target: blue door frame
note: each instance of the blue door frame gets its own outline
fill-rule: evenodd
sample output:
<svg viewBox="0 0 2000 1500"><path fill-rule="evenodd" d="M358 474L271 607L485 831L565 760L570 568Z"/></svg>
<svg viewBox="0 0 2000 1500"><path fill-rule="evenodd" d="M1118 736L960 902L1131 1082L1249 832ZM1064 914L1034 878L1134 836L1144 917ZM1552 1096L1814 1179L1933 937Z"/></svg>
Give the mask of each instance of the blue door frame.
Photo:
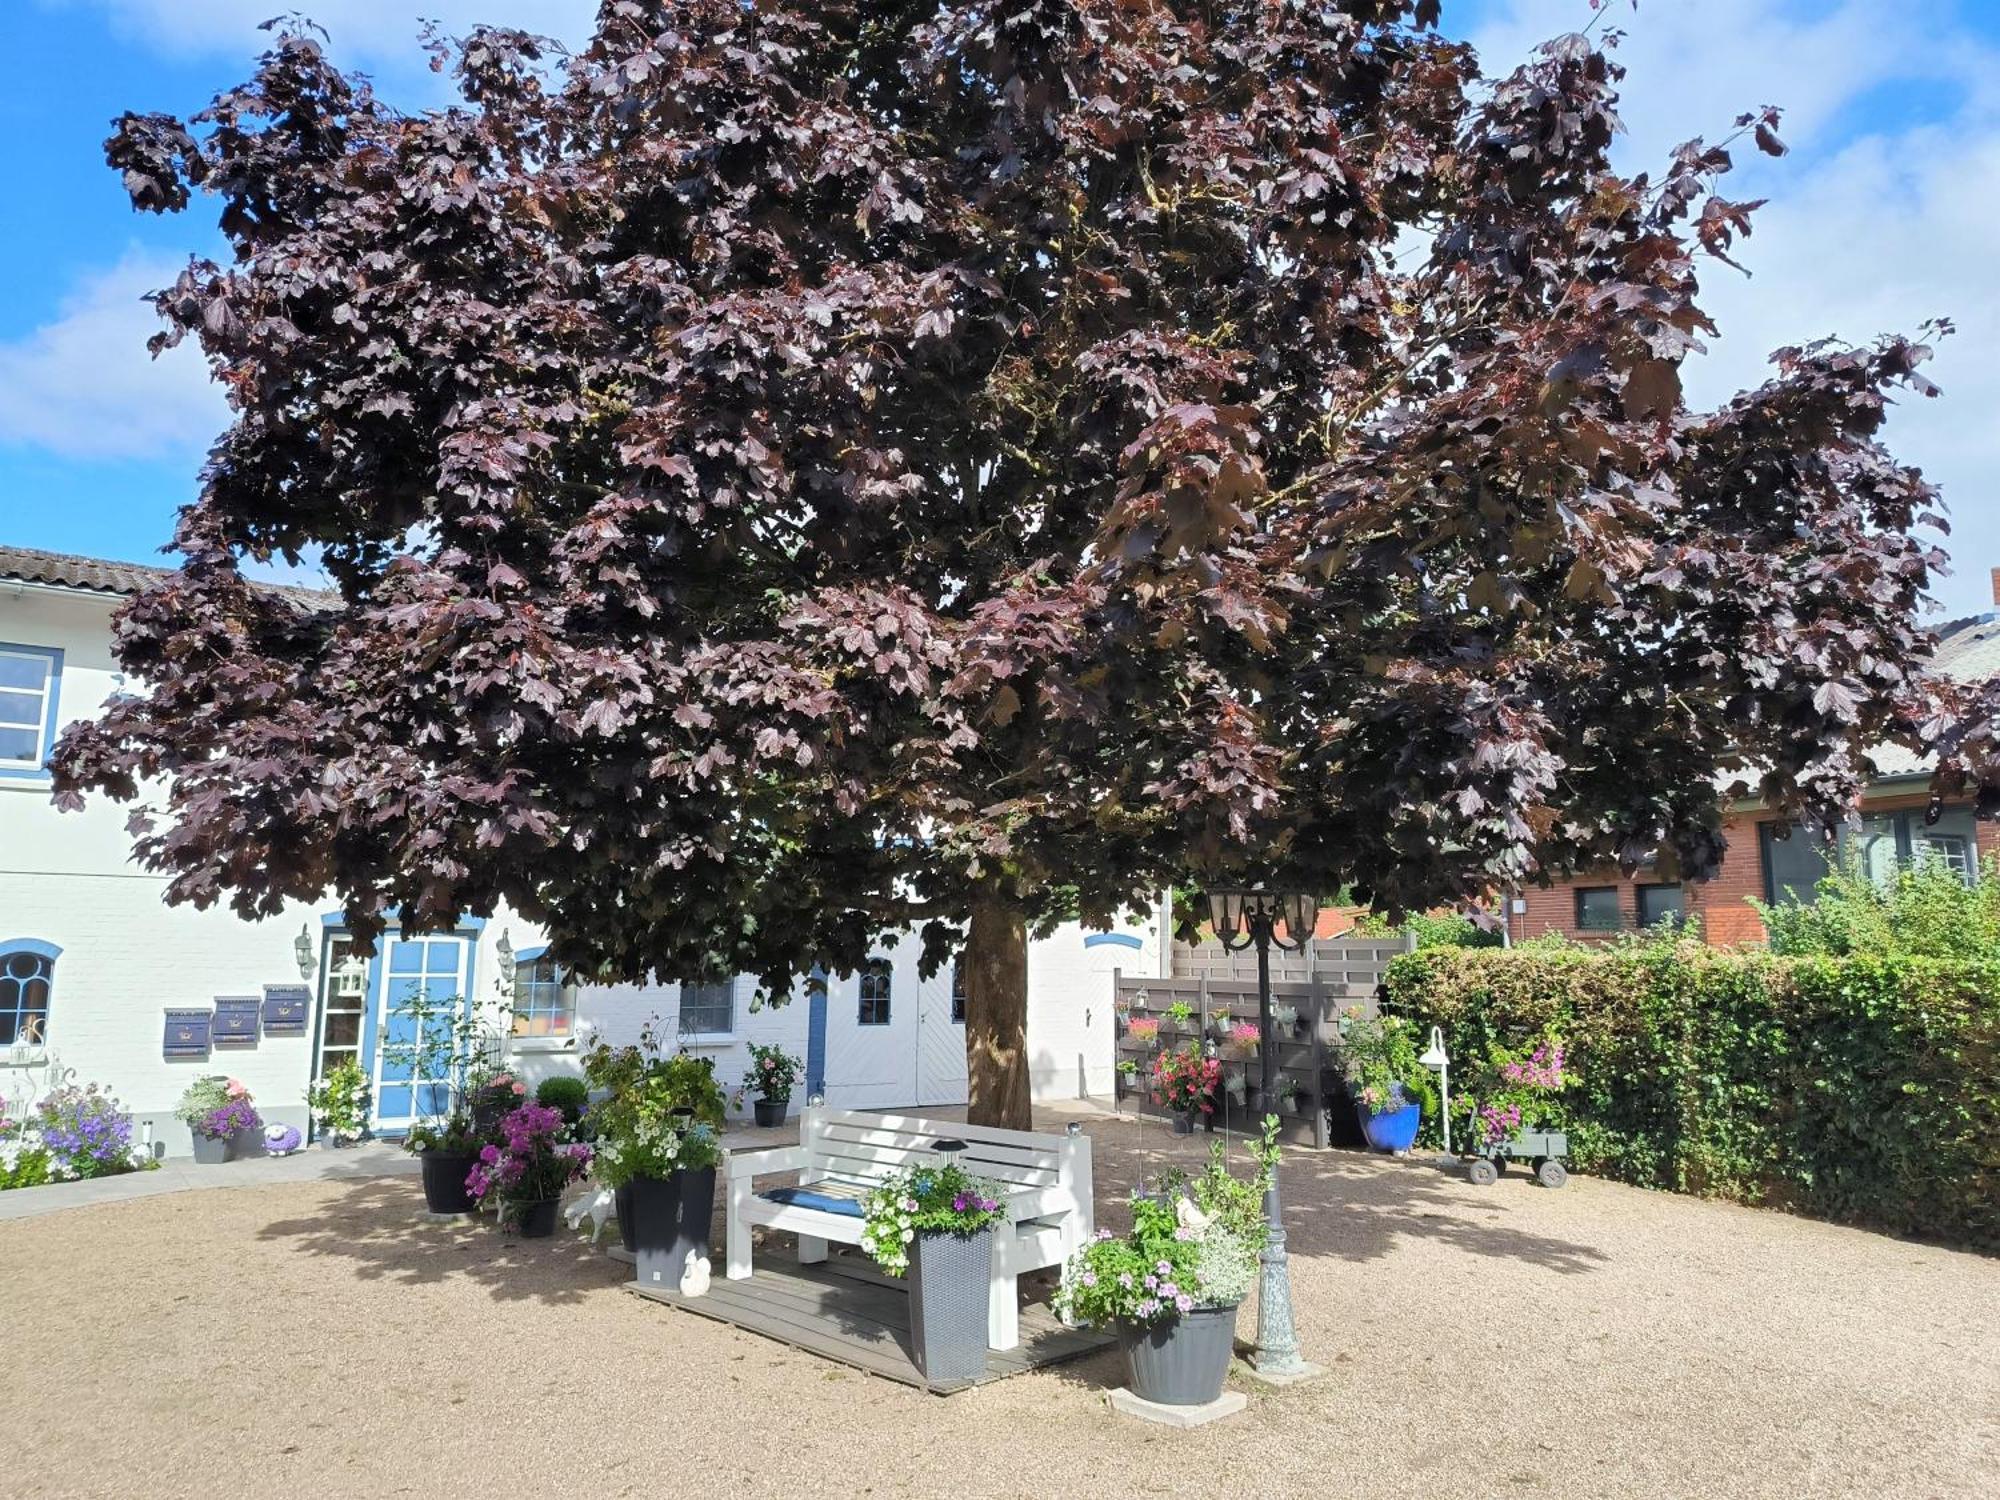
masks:
<svg viewBox="0 0 2000 1500"><path fill-rule="evenodd" d="M448 981L461 998L455 1019L471 1015L476 997L478 940L486 919L466 918L448 933L410 934L388 931L378 941L376 954L369 959L358 1059L371 1088L370 1124L374 1134L391 1139L407 1134L412 1125L426 1117L440 1117L449 1110L449 1080L415 1079L411 1065L392 1050L414 1039L414 1021L394 1015L391 1009L419 991L431 992ZM323 916L323 941L347 930L343 914ZM323 972L322 995L328 986Z"/></svg>

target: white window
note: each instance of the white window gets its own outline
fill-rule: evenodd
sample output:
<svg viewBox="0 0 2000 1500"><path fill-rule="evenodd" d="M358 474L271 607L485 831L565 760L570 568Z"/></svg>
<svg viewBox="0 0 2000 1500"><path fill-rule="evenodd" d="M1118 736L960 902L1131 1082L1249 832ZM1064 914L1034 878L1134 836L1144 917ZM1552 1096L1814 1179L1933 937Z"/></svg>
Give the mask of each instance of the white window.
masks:
<svg viewBox="0 0 2000 1500"><path fill-rule="evenodd" d="M62 658L60 650L0 643L0 776L40 776L53 744Z"/></svg>
<svg viewBox="0 0 2000 1500"><path fill-rule="evenodd" d="M681 989L678 1030L684 1035L725 1035L733 1032L734 981L723 981L714 983L685 983Z"/></svg>
<svg viewBox="0 0 2000 1500"><path fill-rule="evenodd" d="M573 1035L577 993L573 977L561 969L554 958L544 953L524 955L517 961L514 985L513 1034L517 1037L544 1038L567 1038Z"/></svg>

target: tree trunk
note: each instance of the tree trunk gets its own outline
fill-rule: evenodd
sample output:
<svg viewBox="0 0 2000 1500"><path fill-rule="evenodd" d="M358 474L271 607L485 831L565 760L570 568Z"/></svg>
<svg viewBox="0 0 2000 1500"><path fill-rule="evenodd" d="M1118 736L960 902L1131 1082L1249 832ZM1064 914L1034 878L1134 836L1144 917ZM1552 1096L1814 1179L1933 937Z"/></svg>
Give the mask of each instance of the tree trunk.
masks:
<svg viewBox="0 0 2000 1500"><path fill-rule="evenodd" d="M1027 994L1027 938L1024 914L1019 905L996 892L979 897L972 906L965 954L966 982L966 1041L969 1090L968 1123L1023 1130L1032 1129L1030 1085L1026 1048Z"/></svg>

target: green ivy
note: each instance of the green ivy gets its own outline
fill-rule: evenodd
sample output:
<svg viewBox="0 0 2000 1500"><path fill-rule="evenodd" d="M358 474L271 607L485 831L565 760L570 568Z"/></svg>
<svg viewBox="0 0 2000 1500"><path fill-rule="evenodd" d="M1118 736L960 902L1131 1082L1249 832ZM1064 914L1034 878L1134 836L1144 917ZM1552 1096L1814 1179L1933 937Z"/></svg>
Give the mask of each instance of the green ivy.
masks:
<svg viewBox="0 0 2000 1500"><path fill-rule="evenodd" d="M2000 960L1897 954L1789 957L1713 950L1696 943L1654 943L1626 948L1526 947L1503 951L1438 948L1400 956L1387 973L1389 1007L1423 1027L1442 1026L1453 1057L1484 1057L1491 1046L1521 1046L1548 1032L1563 1036L1580 1083L1562 1097L1575 1167L1640 1185L1778 1206L1821 1217L2000 1249Z"/></svg>

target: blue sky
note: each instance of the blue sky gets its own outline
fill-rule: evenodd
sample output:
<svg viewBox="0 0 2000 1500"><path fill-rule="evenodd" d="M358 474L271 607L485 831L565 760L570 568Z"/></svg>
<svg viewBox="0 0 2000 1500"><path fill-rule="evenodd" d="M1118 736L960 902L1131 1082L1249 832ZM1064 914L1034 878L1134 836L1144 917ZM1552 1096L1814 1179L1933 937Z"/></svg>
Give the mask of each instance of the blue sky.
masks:
<svg viewBox="0 0 2000 1500"><path fill-rule="evenodd" d="M1950 614L1990 608L1986 571L2000 564L2000 510L1992 499L2000 446L2000 281L1990 268L2000 256L2000 0L1641 0L1609 0L1607 21L1627 32L1626 166L1650 165L1687 134L1722 134L1734 113L1770 102L1787 108L1788 158L1746 158L1731 195L1770 198L1743 256L1755 276L1709 270L1707 300L1724 337L1689 373L1692 396L1709 403L1761 378L1770 348L1834 333L1859 340L1945 313L1960 326L1932 366L1946 396L1899 411L1890 426L1891 446L1946 487L1957 570L1938 590ZM256 22L287 6L279 0L12 0L0 10L0 56L11 75L0 89L0 130L15 148L0 159L0 201L8 206L0 242L0 542L145 560L169 538L175 508L192 496L201 452L226 416L191 349L151 362L142 347L153 323L139 296L170 279L189 252L219 253L208 208L164 220L132 214L100 151L111 120L123 110L191 112L244 75L260 46ZM332 32L337 57L372 73L386 96L411 108L441 97L415 42L421 15L459 28L481 19L526 25L575 41L594 7L579 0L298 0ZM1491 72L1517 61L1537 39L1590 22L1589 0L1446 0L1447 26L1476 37Z"/></svg>

